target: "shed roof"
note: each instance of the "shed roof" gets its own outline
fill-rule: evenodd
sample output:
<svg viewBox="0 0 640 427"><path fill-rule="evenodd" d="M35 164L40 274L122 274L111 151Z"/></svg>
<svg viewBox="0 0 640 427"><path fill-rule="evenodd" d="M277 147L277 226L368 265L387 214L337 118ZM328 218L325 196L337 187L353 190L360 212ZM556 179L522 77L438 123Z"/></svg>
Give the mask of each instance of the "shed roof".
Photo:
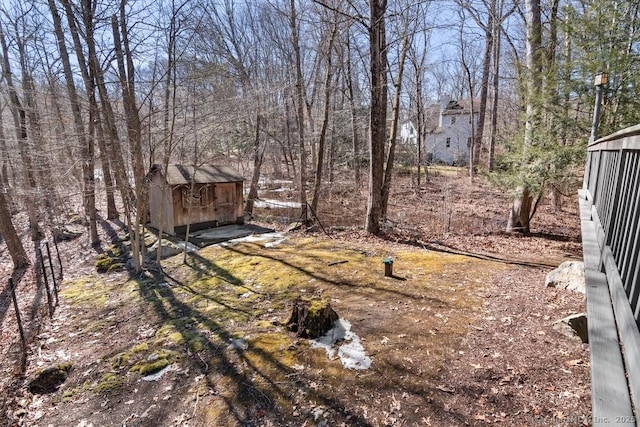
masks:
<svg viewBox="0 0 640 427"><path fill-rule="evenodd" d="M244 181L244 177L239 172L228 166L221 166L209 164L199 166L196 168L190 165L176 164L169 164L165 173L163 165L156 164L151 167L150 175L159 172L164 176L168 184L172 185L187 184L192 182L197 183L213 183L236 182Z"/></svg>

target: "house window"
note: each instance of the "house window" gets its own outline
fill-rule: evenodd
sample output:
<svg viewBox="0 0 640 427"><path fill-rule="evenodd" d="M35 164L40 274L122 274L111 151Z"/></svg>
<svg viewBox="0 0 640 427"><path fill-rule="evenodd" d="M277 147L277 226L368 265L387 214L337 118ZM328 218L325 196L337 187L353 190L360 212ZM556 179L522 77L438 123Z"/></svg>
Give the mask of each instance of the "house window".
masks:
<svg viewBox="0 0 640 427"><path fill-rule="evenodd" d="M451 119L451 123L452 125L456 123L456 116L452 116Z"/></svg>
<svg viewBox="0 0 640 427"><path fill-rule="evenodd" d="M448 137L446 139L446 148L449 148L451 145L451 139L452 138Z"/></svg>

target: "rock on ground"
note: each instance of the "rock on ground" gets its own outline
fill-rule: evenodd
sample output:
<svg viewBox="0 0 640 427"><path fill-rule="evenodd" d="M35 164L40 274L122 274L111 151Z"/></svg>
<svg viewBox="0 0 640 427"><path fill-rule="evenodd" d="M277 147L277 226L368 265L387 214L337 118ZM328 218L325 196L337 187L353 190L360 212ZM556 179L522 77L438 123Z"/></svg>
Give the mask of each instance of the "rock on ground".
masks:
<svg viewBox="0 0 640 427"><path fill-rule="evenodd" d="M587 318L585 313L580 313L578 314L574 314L554 322L553 327L558 331L569 337L578 337L584 343L588 343L588 339Z"/></svg>
<svg viewBox="0 0 640 427"><path fill-rule="evenodd" d="M545 280L545 286L550 287L554 287L558 289L565 289L585 294L585 285L584 266L583 262L577 261L565 261L557 268L548 273Z"/></svg>

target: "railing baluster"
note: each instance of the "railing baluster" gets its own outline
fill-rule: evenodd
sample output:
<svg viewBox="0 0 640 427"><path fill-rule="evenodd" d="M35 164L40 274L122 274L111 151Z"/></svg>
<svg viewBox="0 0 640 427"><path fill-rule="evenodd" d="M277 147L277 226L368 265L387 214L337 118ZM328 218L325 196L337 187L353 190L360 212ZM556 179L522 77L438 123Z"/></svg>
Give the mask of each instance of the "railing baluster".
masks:
<svg viewBox="0 0 640 427"><path fill-rule="evenodd" d="M625 290L627 291L628 295L632 296L632 287L636 284L629 279L637 261L639 247L638 245L640 221L640 173L636 173L633 180L630 184L630 190L635 196L633 201L627 208L628 216L632 218L630 225L627 229L627 234L625 237L625 243L622 247L621 252L623 256L620 262L617 264ZM635 301L631 300L632 309L635 311L635 305L637 305L637 295Z"/></svg>
<svg viewBox="0 0 640 427"><path fill-rule="evenodd" d="M620 207L617 212L616 218L611 238L609 242L617 262L619 255L619 249L626 230L624 228L628 217L628 213L625 207L629 205L632 195L632 194L629 190L629 182L634 173L636 173L636 169L638 158L634 153L626 151L624 156L625 158L625 167L622 176L622 180L620 188L620 196L619 203Z"/></svg>

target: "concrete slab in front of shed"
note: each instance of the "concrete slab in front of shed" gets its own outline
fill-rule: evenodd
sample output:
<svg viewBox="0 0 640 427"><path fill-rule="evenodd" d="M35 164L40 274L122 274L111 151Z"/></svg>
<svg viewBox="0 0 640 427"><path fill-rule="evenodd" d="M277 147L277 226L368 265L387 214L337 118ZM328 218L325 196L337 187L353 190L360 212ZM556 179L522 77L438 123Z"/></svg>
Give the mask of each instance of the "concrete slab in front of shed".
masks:
<svg viewBox="0 0 640 427"><path fill-rule="evenodd" d="M197 231L189 234L189 240L201 247L210 245L255 234L261 234L273 232L275 230L252 224L233 224Z"/></svg>

